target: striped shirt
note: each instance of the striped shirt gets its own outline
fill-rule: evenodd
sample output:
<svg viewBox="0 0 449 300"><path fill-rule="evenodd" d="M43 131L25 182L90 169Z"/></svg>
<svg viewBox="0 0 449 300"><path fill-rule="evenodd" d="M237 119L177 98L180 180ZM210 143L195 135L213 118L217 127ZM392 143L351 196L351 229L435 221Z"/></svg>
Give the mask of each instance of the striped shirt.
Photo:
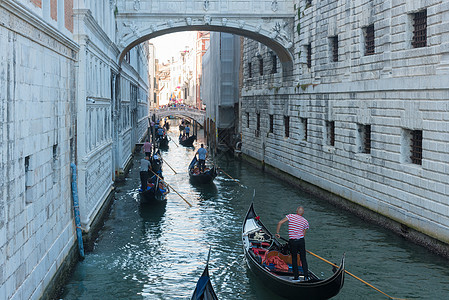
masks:
<svg viewBox="0 0 449 300"><path fill-rule="evenodd" d="M289 239L297 239L304 238L304 230L309 229L309 224L307 220L303 217L297 214L290 214L285 217L288 219L289 223Z"/></svg>

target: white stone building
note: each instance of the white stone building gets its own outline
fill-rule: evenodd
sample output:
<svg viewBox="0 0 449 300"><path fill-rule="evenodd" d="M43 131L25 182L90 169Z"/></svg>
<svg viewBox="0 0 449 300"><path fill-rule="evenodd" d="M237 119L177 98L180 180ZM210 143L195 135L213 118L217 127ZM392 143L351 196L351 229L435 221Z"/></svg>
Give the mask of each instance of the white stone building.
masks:
<svg viewBox="0 0 449 300"><path fill-rule="evenodd" d="M119 51L115 44L115 26L113 1L83 1L1 0L0 8L0 154L0 299L37 299L46 295L49 284L57 282L54 277L68 259L76 255L76 240L71 189L71 163L78 165L77 184L83 231L87 232L94 223L98 212L105 204L112 189L112 183L118 173L125 168L135 143L146 132L148 121L147 95L148 87L147 59L145 49L139 46L131 50L127 59L120 66L118 61Z"/></svg>
<svg viewBox="0 0 449 300"><path fill-rule="evenodd" d="M449 146L449 4L445 1L372 1L358 2L346 1L296 1L297 16L295 23L294 62L293 75L287 80L283 79L278 59L267 47L250 40L244 42L244 86L242 92L242 123L243 151L248 159L255 159L267 168L316 193L326 197L351 210L384 224L403 236L424 244L449 257Z"/></svg>

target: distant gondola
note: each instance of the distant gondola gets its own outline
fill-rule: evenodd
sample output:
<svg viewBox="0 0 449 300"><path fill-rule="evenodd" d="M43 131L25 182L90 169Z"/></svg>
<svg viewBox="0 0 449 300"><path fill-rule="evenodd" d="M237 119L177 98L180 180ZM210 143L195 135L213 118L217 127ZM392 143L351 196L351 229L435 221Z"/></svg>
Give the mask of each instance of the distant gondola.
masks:
<svg viewBox="0 0 449 300"><path fill-rule="evenodd" d="M158 148L163 149L167 149L169 145L169 140L167 135L164 135L164 136L158 139Z"/></svg>
<svg viewBox="0 0 449 300"><path fill-rule="evenodd" d="M339 267L332 276L326 279L321 279L309 270L309 280L305 281L293 282L293 273L287 263L291 263L291 256L288 252L288 245L284 245L279 242L262 223L256 215L252 203L243 222L242 237L244 252L248 266L263 283L263 284L284 297L291 299L328 299L338 294L344 283L344 254ZM277 255L280 265L275 266L269 263L268 259Z"/></svg>
<svg viewBox="0 0 449 300"><path fill-rule="evenodd" d="M140 202L141 204L150 203L160 203L166 201L166 193L168 193L170 189L166 186L162 187L168 192L164 193L164 192L160 190L160 186L161 180L156 176L154 181L155 182L150 184L149 188L149 190L147 186L147 190L139 192L140 196Z"/></svg>
<svg viewBox="0 0 449 300"><path fill-rule="evenodd" d="M196 139L196 135L193 135L184 139L181 136L179 139L179 143L184 146L187 147L192 147L193 145L193 143Z"/></svg>
<svg viewBox="0 0 449 300"><path fill-rule="evenodd" d="M213 287L211 283L208 269L208 265L210 253L210 249L209 252L208 259L206 265L206 266L201 276L198 281L195 289L193 294L191 298L191 300L218 300L218 298L215 293Z"/></svg>
<svg viewBox="0 0 449 300"><path fill-rule="evenodd" d="M205 171L203 172L195 172L195 167L197 164L198 159L197 161L196 155L189 165L188 171L191 182L195 184L204 184L212 182L217 175L217 171L214 165L211 169L205 169Z"/></svg>

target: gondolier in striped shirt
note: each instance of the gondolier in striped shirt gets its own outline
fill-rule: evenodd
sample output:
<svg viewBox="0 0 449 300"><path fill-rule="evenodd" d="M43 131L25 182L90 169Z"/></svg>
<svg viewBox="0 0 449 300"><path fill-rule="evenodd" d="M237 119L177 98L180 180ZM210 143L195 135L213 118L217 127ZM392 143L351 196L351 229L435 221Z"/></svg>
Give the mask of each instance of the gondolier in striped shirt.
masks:
<svg viewBox="0 0 449 300"><path fill-rule="evenodd" d="M308 267L306 257L305 242L305 238L306 230L309 229L309 224L307 220L302 216L304 213L304 208L301 206L296 209L296 214L289 214L279 222L277 226L276 237L280 238L279 232L282 224L288 221L289 223L289 241L290 249L292 257L292 264L293 272L294 276L293 281L299 281L299 274L297 260L297 255L299 251L299 253L304 275L304 280L308 280Z"/></svg>

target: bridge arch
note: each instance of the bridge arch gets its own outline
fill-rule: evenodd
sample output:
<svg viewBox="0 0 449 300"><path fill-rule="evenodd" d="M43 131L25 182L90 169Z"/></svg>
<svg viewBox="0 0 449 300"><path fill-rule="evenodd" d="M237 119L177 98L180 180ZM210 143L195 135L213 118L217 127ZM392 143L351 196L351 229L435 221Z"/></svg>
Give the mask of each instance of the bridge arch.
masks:
<svg viewBox="0 0 449 300"><path fill-rule="evenodd" d="M167 34L186 31L214 31L230 33L255 40L267 46L277 54L282 65L284 75L292 70L293 63L294 29L295 12L293 0L279 0L275 1L261 0L242 1L238 0L216 0L212 1L194 0L137 0L118 0L118 11L116 15L117 25L117 34L116 38L120 53L118 60L120 64L126 53L136 45L150 39Z"/></svg>

